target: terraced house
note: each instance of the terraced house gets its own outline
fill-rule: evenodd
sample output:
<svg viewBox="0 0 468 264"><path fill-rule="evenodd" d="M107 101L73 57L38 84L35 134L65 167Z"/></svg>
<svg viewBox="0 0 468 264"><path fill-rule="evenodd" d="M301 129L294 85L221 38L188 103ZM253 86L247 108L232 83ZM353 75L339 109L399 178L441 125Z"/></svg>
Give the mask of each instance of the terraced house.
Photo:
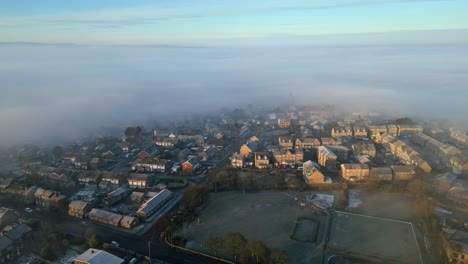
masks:
<svg viewBox="0 0 468 264"><path fill-rule="evenodd" d="M353 135L353 131L350 126L340 126L332 128L331 132L331 136L334 137L352 137Z"/></svg>
<svg viewBox="0 0 468 264"><path fill-rule="evenodd" d="M289 165L289 166L303 163L303 153L302 149L281 149L279 150L274 150L273 152L273 156L275 163L275 165L279 166L282 165Z"/></svg>

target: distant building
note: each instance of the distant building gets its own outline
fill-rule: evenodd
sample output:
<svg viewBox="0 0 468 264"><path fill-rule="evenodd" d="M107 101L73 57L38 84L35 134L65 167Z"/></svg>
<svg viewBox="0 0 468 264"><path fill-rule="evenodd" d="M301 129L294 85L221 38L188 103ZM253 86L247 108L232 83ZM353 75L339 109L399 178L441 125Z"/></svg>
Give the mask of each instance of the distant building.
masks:
<svg viewBox="0 0 468 264"><path fill-rule="evenodd" d="M368 137L368 135L367 128L364 126L354 126L353 129L353 136L359 138L363 138Z"/></svg>
<svg viewBox="0 0 468 264"><path fill-rule="evenodd" d="M83 253L77 256L72 260L72 264L123 264L124 260L105 251L91 248L89 249Z"/></svg>
<svg viewBox="0 0 468 264"><path fill-rule="evenodd" d="M345 180L354 182L357 181L363 181L368 179L369 178L370 170L368 165L366 164L341 164L341 175Z"/></svg>
<svg viewBox="0 0 468 264"><path fill-rule="evenodd" d="M393 174L393 179L396 180L409 180L413 178L414 178L415 174L414 166L408 165L393 165L391 167Z"/></svg>
<svg viewBox="0 0 468 264"><path fill-rule="evenodd" d="M352 145L352 148L354 156L367 155L371 157L375 157L376 155L376 149L374 144L370 142L360 142L362 143L357 143Z"/></svg>
<svg viewBox="0 0 468 264"><path fill-rule="evenodd" d="M265 169L270 167L270 154L267 152L255 152L254 155L254 164L255 168L260 169Z"/></svg>
<svg viewBox="0 0 468 264"><path fill-rule="evenodd" d="M155 196L150 199L141 206L136 213L136 215L140 218L146 219L152 215L163 206L166 202L170 200L173 196L172 192L166 189L165 189L161 191Z"/></svg>
<svg viewBox="0 0 468 264"><path fill-rule="evenodd" d="M292 136L280 136L278 139L279 145L280 147L292 149L294 146L294 141Z"/></svg>
<svg viewBox="0 0 468 264"><path fill-rule="evenodd" d="M468 264L468 232L447 228L442 228L441 242L445 252L447 258L449 263L453 263Z"/></svg>
<svg viewBox="0 0 468 264"><path fill-rule="evenodd" d="M68 215L71 216L83 219L87 217L87 215L92 208L92 205L88 203L83 201L78 200L76 201L72 201L68 206Z"/></svg>
<svg viewBox="0 0 468 264"><path fill-rule="evenodd" d="M0 228L2 228L18 221L19 216L16 212L11 209L3 207L0 207Z"/></svg>
<svg viewBox="0 0 468 264"><path fill-rule="evenodd" d="M94 208L90 211L89 215L89 219L102 223L110 225L117 227L119 227L120 221L121 220L123 216L118 214L99 209Z"/></svg>
<svg viewBox="0 0 468 264"><path fill-rule="evenodd" d="M190 174L194 174L196 170L198 170L201 166L201 165L200 161L196 158L191 158L183 163L182 164L182 172Z"/></svg>
<svg viewBox="0 0 468 264"><path fill-rule="evenodd" d="M314 166L313 162L309 160L303 163L303 170L302 170L305 182L308 184L312 184L323 183L325 182L325 177L319 170L319 169Z"/></svg>
<svg viewBox="0 0 468 264"><path fill-rule="evenodd" d="M335 138L336 137L349 137L353 136L353 130L348 126L340 126L332 128L331 135L331 136Z"/></svg>
<svg viewBox="0 0 468 264"><path fill-rule="evenodd" d="M289 165L289 166L303 163L303 153L302 149L278 149L280 150L275 150L273 151L273 155L274 161L277 166L282 165Z"/></svg>
<svg viewBox="0 0 468 264"><path fill-rule="evenodd" d="M242 168L244 165L245 158L244 155L238 153L234 153L232 157L231 158L231 167L236 168Z"/></svg>
<svg viewBox="0 0 468 264"><path fill-rule="evenodd" d="M373 167L370 171L369 180L380 181L391 181L393 178L393 173L391 168L389 167Z"/></svg>
<svg viewBox="0 0 468 264"><path fill-rule="evenodd" d="M128 179L128 181L129 187L135 189L135 188L144 189L149 187L150 183L150 176L146 174L131 173Z"/></svg>
<svg viewBox="0 0 468 264"><path fill-rule="evenodd" d="M421 133L425 130L424 129L422 126L414 125L397 125L397 135L399 136L403 136L413 134Z"/></svg>
<svg viewBox="0 0 468 264"><path fill-rule="evenodd" d="M323 146L318 146L317 149L318 164L323 167L331 169L336 170L337 159L337 155L327 148Z"/></svg>
<svg viewBox="0 0 468 264"><path fill-rule="evenodd" d="M321 142L316 138L305 138L301 139L297 138L295 142L295 146L296 148L309 149L317 147L321 145Z"/></svg>

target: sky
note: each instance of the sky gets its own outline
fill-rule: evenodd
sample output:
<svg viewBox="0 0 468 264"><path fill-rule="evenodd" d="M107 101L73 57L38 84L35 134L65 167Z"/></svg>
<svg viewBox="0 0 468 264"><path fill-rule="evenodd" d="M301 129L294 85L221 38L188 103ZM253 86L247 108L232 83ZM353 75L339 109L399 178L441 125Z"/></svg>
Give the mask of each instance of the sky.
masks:
<svg viewBox="0 0 468 264"><path fill-rule="evenodd" d="M320 36L398 32L425 32L411 41L437 42L446 41L467 41L467 35L450 34L441 39L438 34L429 34L425 31L448 31L468 29L468 17L465 12L468 8L468 1L464 0L272 0L239 0L235 1L205 0L113 1L109 0L99 1L90 0L74 1L47 0L43 1L5 0L0 3L0 42L78 43L83 44L179 44L183 45L198 44L209 44L208 40L225 42L238 41L242 43L265 38L276 38L277 41L286 42L288 37L303 37ZM408 42L407 37L394 34L388 41L395 42ZM343 36L335 41L346 42L349 37Z"/></svg>
<svg viewBox="0 0 468 264"><path fill-rule="evenodd" d="M468 1L378 0L277 1L273 0L243 1L199 0L141 1L7 1L0 2L0 145L31 143L57 143L68 142L93 133L103 126L126 126L173 116L188 118L195 113L218 111L222 108L250 104L257 105L283 103L292 93L300 104L332 103L357 111L377 110L455 120L466 128L468 107L468 28Z"/></svg>

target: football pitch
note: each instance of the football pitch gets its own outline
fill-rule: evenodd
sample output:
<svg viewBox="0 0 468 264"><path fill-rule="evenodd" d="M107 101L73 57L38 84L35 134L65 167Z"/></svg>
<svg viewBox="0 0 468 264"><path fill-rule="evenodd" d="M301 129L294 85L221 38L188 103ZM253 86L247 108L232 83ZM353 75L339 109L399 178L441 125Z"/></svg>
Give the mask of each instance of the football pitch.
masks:
<svg viewBox="0 0 468 264"><path fill-rule="evenodd" d="M422 263L422 260L412 224L408 222L342 212L334 212L333 217L328 245L329 248L343 254L347 254L360 255L366 258L378 260L385 260L400 263Z"/></svg>
<svg viewBox="0 0 468 264"><path fill-rule="evenodd" d="M322 240L324 232L325 217L316 216L311 208L299 208L294 197L284 192L264 192L252 193L232 192L212 193L207 206L199 214L199 220L185 224L178 233L188 239L187 247L205 253L212 254L205 244L210 236L222 237L229 232L241 232L249 241L256 240L261 240L271 249L278 249L285 250L288 254L292 263L311 263L307 259L315 258L311 254L316 244L313 242ZM230 259L229 255L219 252L222 257Z"/></svg>

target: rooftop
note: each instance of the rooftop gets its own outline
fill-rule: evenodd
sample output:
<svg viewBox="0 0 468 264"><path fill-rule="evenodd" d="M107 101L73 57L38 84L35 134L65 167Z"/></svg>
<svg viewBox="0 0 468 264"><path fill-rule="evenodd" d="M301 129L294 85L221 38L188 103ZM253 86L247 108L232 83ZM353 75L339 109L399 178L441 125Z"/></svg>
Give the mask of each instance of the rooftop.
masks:
<svg viewBox="0 0 468 264"><path fill-rule="evenodd" d="M91 248L74 258L74 261L80 261L85 262L91 264L121 264L125 261L124 260L105 251Z"/></svg>

